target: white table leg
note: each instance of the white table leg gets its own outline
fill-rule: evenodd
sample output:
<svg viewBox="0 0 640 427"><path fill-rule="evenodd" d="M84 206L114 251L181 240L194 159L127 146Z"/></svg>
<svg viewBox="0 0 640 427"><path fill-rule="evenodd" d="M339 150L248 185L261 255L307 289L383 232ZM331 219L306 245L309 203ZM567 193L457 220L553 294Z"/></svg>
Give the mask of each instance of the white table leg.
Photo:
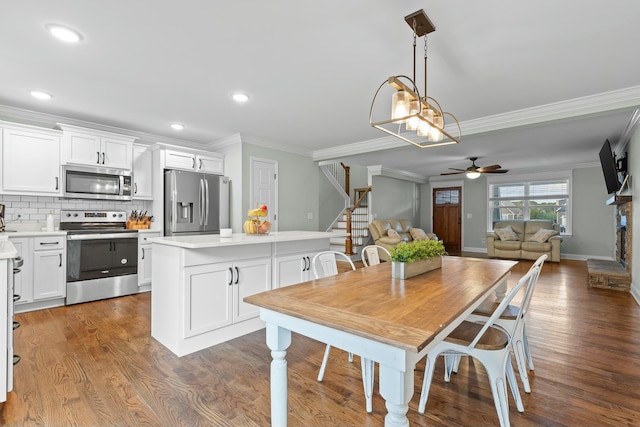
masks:
<svg viewBox="0 0 640 427"><path fill-rule="evenodd" d="M288 403L287 378L287 372L286 349L291 345L291 331L267 322L266 327L266 342L271 351L272 360L270 372L271 376L270 380L271 390L271 424L275 427L287 427Z"/></svg>
<svg viewBox="0 0 640 427"><path fill-rule="evenodd" d="M406 416L408 409L408 404L412 397L414 390L414 375L413 368L407 369L404 372L379 364L380 392L386 403L386 407L388 412L385 418L385 427L409 427L409 422Z"/></svg>

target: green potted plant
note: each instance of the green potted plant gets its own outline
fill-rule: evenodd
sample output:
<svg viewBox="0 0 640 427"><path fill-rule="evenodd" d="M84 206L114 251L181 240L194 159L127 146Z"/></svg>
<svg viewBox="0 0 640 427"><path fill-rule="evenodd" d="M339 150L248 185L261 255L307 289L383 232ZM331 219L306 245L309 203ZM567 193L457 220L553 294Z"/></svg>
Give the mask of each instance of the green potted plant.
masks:
<svg viewBox="0 0 640 427"><path fill-rule="evenodd" d="M407 243L400 243L390 250L390 256L392 263L392 278L406 279L434 269L441 268L442 262L442 256L447 254L442 241L432 240L424 239L426 240L417 240Z"/></svg>

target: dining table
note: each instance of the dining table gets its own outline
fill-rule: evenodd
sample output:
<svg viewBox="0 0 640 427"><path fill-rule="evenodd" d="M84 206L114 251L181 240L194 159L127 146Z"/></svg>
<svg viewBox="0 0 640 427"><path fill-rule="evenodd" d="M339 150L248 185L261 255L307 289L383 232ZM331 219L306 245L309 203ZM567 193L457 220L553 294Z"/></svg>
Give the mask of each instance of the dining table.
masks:
<svg viewBox="0 0 640 427"><path fill-rule="evenodd" d="M260 307L260 317L266 324L266 343L270 350L272 359L270 369L271 426L286 426L288 410L287 369L286 354L294 332L360 356L364 361L377 363L379 367L379 393L385 400L386 411L384 426L409 426L407 415L409 403L414 393L414 368L430 349L441 341L487 298L498 290L503 294L510 272L518 261L450 256L444 256L440 268L403 280L392 277L391 261L290 286L274 289L245 297L243 301Z"/></svg>

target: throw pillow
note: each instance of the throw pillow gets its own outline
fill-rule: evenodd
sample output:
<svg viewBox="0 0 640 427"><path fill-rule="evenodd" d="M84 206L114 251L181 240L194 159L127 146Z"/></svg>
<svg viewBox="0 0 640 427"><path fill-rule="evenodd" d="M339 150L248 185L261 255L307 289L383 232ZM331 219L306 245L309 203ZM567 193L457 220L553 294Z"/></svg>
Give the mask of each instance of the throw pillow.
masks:
<svg viewBox="0 0 640 427"><path fill-rule="evenodd" d="M500 240L507 241L518 241L519 239L517 235L510 226L502 229L495 229L493 233L497 234L500 239Z"/></svg>
<svg viewBox="0 0 640 427"><path fill-rule="evenodd" d="M540 229L528 240L534 242L543 243L547 241L550 237L558 234L558 231L554 230L544 229Z"/></svg>
<svg viewBox="0 0 640 427"><path fill-rule="evenodd" d="M413 240L423 240L428 239L428 237L424 230L417 228L410 228L409 231L411 235Z"/></svg>
<svg viewBox="0 0 640 427"><path fill-rule="evenodd" d="M389 237L400 238L400 236L398 232L392 229L388 229L387 234Z"/></svg>

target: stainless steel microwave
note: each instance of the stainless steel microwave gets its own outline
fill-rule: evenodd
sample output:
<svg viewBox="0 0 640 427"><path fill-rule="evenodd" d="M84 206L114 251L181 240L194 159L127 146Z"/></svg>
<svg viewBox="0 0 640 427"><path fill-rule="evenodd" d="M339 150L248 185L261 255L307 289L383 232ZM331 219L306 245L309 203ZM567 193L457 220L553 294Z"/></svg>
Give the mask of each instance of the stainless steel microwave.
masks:
<svg viewBox="0 0 640 427"><path fill-rule="evenodd" d="M124 170L103 168L87 166L69 166L63 166L63 197L81 199L96 199L119 200L127 201L132 199L132 179L130 171Z"/></svg>

